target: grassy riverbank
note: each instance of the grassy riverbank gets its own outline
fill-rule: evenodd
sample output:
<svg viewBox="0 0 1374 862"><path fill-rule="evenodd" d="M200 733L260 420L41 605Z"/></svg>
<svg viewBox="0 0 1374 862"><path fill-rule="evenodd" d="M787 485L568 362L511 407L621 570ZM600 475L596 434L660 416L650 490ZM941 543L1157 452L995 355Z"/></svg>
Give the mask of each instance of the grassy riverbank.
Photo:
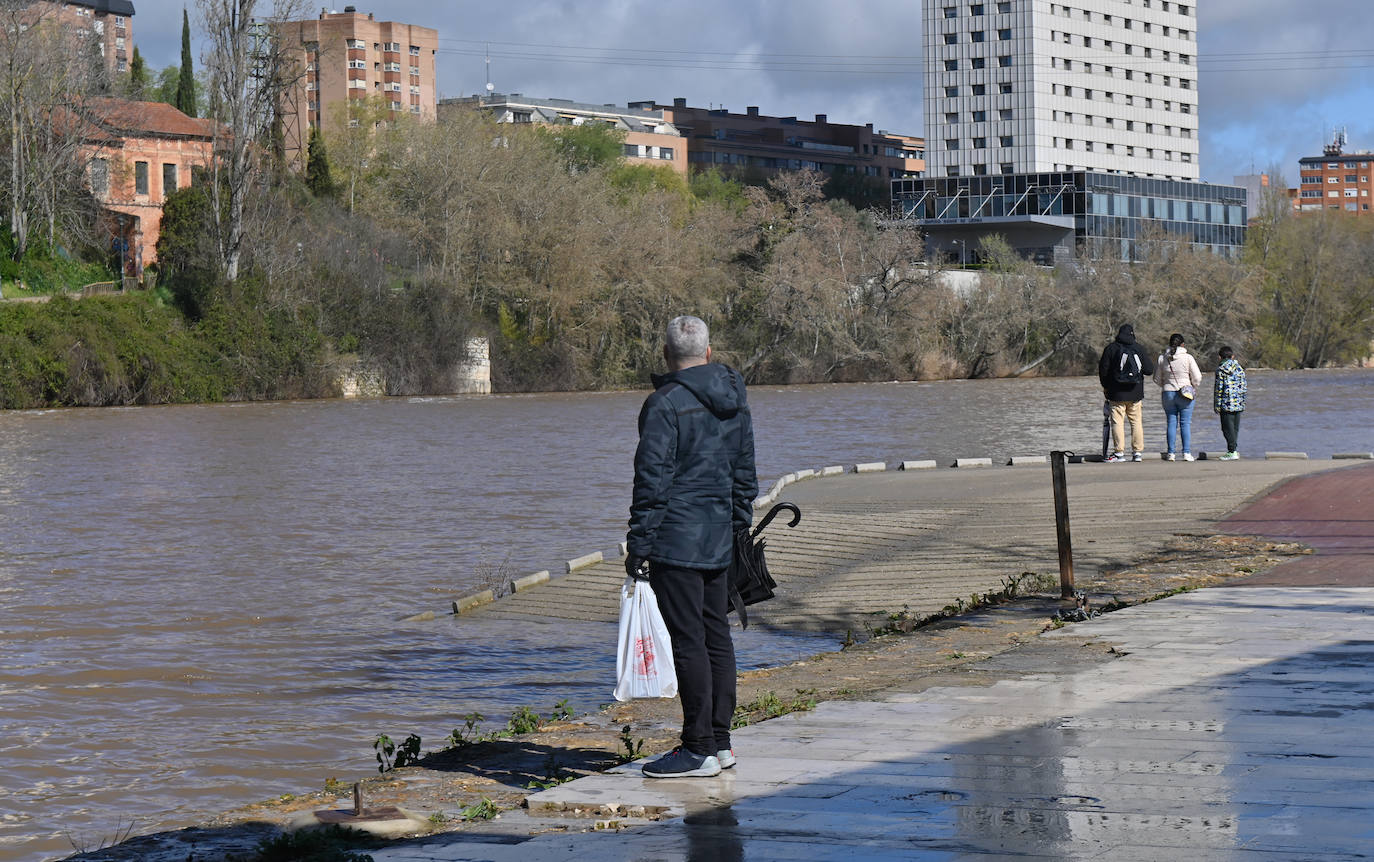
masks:
<svg viewBox="0 0 1374 862"><path fill-rule="evenodd" d="M250 301L219 305L194 324L152 294L138 294L76 298L59 295L44 303L0 303L0 408L135 405L337 395L326 361L323 337L309 325L275 308L256 306Z"/></svg>
<svg viewBox="0 0 1374 862"><path fill-rule="evenodd" d="M675 701L636 701L577 718L549 718L520 734L433 751L411 765L377 776L348 776L313 792L284 795L219 816L196 828L132 839L102 850L72 857L89 862L181 862L190 855L199 860L259 859L259 849L296 816L313 810L348 808L352 781L361 781L368 806L397 805L426 819L428 833L463 831L515 833L558 829L587 830L613 813L589 810L577 816L541 820L522 811L523 799L540 788L616 766L631 756L660 752L674 745L680 717ZM1003 677L979 667L984 660L1024 646L1050 625L1061 605L1053 591L996 602L971 612L941 619L905 632L898 630L849 647L784 666L740 674L738 724L748 724L828 700L863 700L892 690L915 691L939 685L987 685ZM1305 552L1299 545L1246 537L1179 535L1165 549L1125 569L1107 572L1083 585L1096 605L1127 606L1168 593L1245 578ZM1065 661L1091 661L1105 646L1065 652ZM892 621L885 617L873 620L877 629ZM490 818L505 811L499 824ZM746 765L749 752L739 752Z"/></svg>

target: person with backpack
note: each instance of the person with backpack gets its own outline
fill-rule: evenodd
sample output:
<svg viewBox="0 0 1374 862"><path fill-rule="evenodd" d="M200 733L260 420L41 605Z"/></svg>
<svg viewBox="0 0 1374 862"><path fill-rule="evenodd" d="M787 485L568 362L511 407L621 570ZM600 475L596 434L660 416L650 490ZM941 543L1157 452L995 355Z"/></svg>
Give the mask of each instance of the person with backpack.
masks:
<svg viewBox="0 0 1374 862"><path fill-rule="evenodd" d="M1119 328L1115 339L1105 347L1099 361L1099 379L1106 399L1110 406L1113 453L1104 460L1113 463L1125 461L1125 423L1129 421L1131 425L1132 461L1143 461L1144 439L1142 406L1145 378L1154 374L1155 364L1138 348L1132 324L1123 324Z"/></svg>
<svg viewBox="0 0 1374 862"><path fill-rule="evenodd" d="M1195 460L1191 450L1191 420L1196 394L1196 387L1202 382L1202 374L1195 359L1185 348L1183 335L1174 332L1170 337L1168 350L1159 357L1153 379L1161 388L1162 407L1166 415L1166 446L1165 461L1176 460L1175 445L1176 430L1182 450L1181 459L1190 462Z"/></svg>
<svg viewBox="0 0 1374 862"><path fill-rule="evenodd" d="M1244 368L1234 357L1234 352L1230 346L1223 346L1218 353L1222 363L1216 368L1214 379L1213 410L1219 414L1223 434L1227 444L1227 452L1218 460L1239 460L1238 437L1241 414L1246 406L1247 384Z"/></svg>

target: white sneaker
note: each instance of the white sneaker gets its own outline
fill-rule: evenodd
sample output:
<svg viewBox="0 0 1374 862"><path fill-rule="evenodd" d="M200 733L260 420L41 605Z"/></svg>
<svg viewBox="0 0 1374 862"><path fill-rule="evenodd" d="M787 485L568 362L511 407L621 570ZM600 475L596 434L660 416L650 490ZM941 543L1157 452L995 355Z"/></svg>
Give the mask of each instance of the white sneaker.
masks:
<svg viewBox="0 0 1374 862"><path fill-rule="evenodd" d="M1138 451L1133 453L1131 460L1134 462L1143 462L1143 453Z"/></svg>
<svg viewBox="0 0 1374 862"><path fill-rule="evenodd" d="M1190 453L1184 452L1182 457L1185 462L1192 462L1196 460L1194 456Z"/></svg>
<svg viewBox="0 0 1374 862"><path fill-rule="evenodd" d="M1163 460L1171 462L1175 461L1175 453L1171 452L1164 453L1164 458Z"/></svg>
<svg viewBox="0 0 1374 862"><path fill-rule="evenodd" d="M733 749L722 749L717 752L716 758L722 770L731 768L736 764L737 760L733 753Z"/></svg>

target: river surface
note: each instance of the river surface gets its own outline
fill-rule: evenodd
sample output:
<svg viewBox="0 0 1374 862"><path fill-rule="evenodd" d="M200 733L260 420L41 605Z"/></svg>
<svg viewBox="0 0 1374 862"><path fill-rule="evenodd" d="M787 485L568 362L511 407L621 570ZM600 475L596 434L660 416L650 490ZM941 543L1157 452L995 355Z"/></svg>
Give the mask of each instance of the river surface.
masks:
<svg viewBox="0 0 1374 862"><path fill-rule="evenodd" d="M546 714L564 697L581 712L611 699L614 630L602 625L522 625L443 617L428 623L397 622L487 584L545 568L582 553L612 548L623 536L639 403L645 392L299 402L0 413L0 859L35 862L97 847L131 827L134 834L187 825L221 810L287 792L317 789L332 775L348 780L372 769L372 737L420 732L430 749L474 710L494 729L521 704ZM1042 454L1057 448L1096 453L1101 445L1101 399L1094 380L1081 378L753 388L761 487L787 471L859 462ZM1240 451L1299 450L1316 457L1374 448L1374 371L1253 372ZM834 639L750 633L739 638L743 666L774 664L835 647ZM1223 450L1218 424L1203 397L1194 431L1194 450ZM1149 449L1162 448L1163 417L1152 396L1145 411Z"/></svg>

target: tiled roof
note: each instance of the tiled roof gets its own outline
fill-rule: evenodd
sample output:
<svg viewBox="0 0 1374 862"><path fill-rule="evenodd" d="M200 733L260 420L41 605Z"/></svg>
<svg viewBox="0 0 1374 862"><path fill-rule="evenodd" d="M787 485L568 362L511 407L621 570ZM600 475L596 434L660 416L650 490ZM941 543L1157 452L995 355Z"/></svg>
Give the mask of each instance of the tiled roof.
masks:
<svg viewBox="0 0 1374 862"><path fill-rule="evenodd" d="M214 135L215 125L213 120L189 117L171 105L159 102L146 102L107 98L93 100L84 112L91 121L109 131L126 136L187 137L210 138Z"/></svg>

